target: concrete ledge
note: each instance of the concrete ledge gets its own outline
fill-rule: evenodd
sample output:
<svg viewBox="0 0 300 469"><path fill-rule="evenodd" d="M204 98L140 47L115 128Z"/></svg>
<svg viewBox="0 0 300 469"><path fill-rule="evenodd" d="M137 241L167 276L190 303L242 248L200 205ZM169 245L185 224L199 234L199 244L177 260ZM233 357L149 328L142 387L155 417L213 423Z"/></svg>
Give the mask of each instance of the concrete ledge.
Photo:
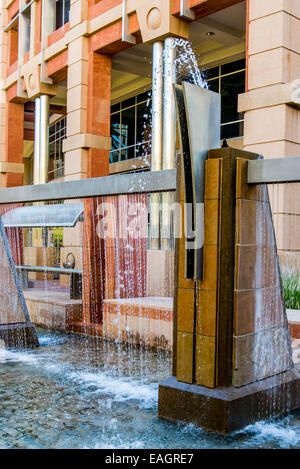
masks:
<svg viewBox="0 0 300 469"><path fill-rule="evenodd" d="M22 163L3 162L0 162L0 173L10 173L23 174L24 172L24 164Z"/></svg>
<svg viewBox="0 0 300 469"><path fill-rule="evenodd" d="M15 348L20 349L31 348L35 348L39 346L39 344L35 328L29 321L25 323L19 323L3 325L0 325L0 340L4 342L6 348Z"/></svg>
<svg viewBox="0 0 300 469"><path fill-rule="evenodd" d="M286 84L278 84L253 90L239 95L238 100L238 111L241 113L252 110L262 108L285 104L300 108L300 80L296 80Z"/></svg>
<svg viewBox="0 0 300 469"><path fill-rule="evenodd" d="M175 422L180 421L190 423L203 428L204 430L227 435L259 420L264 420L272 417L284 415L293 410L300 408L300 375L295 368L287 372L238 388L224 388L210 389L202 386L192 385L180 382L174 377L168 378L159 385L159 392L158 411L159 417Z"/></svg>
<svg viewBox="0 0 300 469"><path fill-rule="evenodd" d="M68 137L67 139L63 140L63 152L71 151L77 149L82 148L86 149L91 148L103 150L111 150L111 137L100 136L86 133L80 133L82 134L77 134L73 136Z"/></svg>

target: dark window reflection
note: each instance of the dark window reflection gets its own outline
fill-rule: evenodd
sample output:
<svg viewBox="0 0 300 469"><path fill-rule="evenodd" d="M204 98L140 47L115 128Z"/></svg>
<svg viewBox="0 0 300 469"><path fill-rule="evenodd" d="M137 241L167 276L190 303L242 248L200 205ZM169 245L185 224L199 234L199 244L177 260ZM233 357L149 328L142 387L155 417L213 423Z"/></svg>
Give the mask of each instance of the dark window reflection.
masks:
<svg viewBox="0 0 300 469"><path fill-rule="evenodd" d="M70 0L56 0L55 5L55 29L59 29L61 27L66 23L69 21L70 13Z"/></svg>
<svg viewBox="0 0 300 469"><path fill-rule="evenodd" d="M238 95L245 91L245 72L242 72L224 77L221 78L221 92L222 98L221 121L222 123L235 121L244 118L237 112L238 100Z"/></svg>
<svg viewBox="0 0 300 469"><path fill-rule="evenodd" d="M150 154L151 150L149 143L144 141L151 139L151 92L144 92L144 93L116 104L111 107L111 126L112 148L110 155L110 162L120 161Z"/></svg>

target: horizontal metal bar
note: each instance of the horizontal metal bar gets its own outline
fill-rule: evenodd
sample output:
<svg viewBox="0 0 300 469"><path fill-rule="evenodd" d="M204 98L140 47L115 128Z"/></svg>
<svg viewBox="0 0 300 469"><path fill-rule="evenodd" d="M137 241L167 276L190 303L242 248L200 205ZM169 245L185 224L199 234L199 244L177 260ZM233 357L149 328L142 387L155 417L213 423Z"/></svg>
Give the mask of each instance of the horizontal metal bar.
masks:
<svg viewBox="0 0 300 469"><path fill-rule="evenodd" d="M176 191L176 169L169 169L171 170L153 171L140 173L121 174L104 177L77 180L73 181L51 183L39 185L22 186L0 189L0 204L19 203L45 201L73 199L80 199L103 196L127 194L150 193Z"/></svg>
<svg viewBox="0 0 300 469"><path fill-rule="evenodd" d="M262 184L277 183L300 182L300 157L285 157L287 158L248 160L248 171L247 182L250 184Z"/></svg>
<svg viewBox="0 0 300 469"><path fill-rule="evenodd" d="M19 266L15 266L18 271L43 272L44 273L57 273L66 275L77 274L82 274L82 270L77 269L61 268L52 267L44 266L32 266L23 265Z"/></svg>

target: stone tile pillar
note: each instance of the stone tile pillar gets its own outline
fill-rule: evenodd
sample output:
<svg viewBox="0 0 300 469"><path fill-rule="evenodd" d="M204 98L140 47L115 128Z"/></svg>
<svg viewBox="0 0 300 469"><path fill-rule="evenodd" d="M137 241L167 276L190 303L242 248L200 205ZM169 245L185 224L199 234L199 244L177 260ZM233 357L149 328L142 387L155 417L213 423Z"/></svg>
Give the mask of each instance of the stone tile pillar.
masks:
<svg viewBox="0 0 300 469"><path fill-rule="evenodd" d="M175 339L173 376L159 385L159 415L167 419L194 423L210 431L227 434L256 421L283 414L300 407L300 376L293 367L289 333L280 279L280 274L270 205L266 186L247 185L247 160L259 158L257 154L228 148L209 151L205 178L205 215L203 269L203 280L199 281L185 279L185 242L181 239L177 259L177 280L174 309L175 321Z"/></svg>
<svg viewBox="0 0 300 469"><path fill-rule="evenodd" d="M21 185L23 176L23 139L24 105L8 101L7 94L4 88L4 80L6 76L8 64L8 34L4 32L4 27L7 23L7 9L0 9L0 187L5 187Z"/></svg>
<svg viewBox="0 0 300 469"><path fill-rule="evenodd" d="M249 0L249 36L248 59L248 92L240 96L239 105L239 111L245 114L244 149L261 154L266 158L300 156L300 117L298 93L299 93L300 63L300 5L298 1L284 0ZM295 184L270 187L270 196L274 217L279 253L284 261L292 255L300 270L300 188Z"/></svg>

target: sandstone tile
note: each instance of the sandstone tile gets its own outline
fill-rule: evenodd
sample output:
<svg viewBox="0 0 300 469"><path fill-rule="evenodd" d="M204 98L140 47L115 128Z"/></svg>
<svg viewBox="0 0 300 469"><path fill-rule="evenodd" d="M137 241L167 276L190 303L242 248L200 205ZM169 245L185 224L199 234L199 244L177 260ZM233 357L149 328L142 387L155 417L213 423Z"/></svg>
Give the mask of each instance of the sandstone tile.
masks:
<svg viewBox="0 0 300 469"><path fill-rule="evenodd" d="M240 290L245 290L275 286L279 286L279 274L277 268L277 260L275 246L263 246L259 247L255 246L245 246L236 246L236 256L235 279L235 289Z"/></svg>
<svg viewBox="0 0 300 469"><path fill-rule="evenodd" d="M220 195L221 173L222 163L222 159L209 159L206 161L205 182L205 199L219 199Z"/></svg>
<svg viewBox="0 0 300 469"><path fill-rule="evenodd" d="M205 223L204 230L204 245L218 245L219 223L219 200L211 200L207 199L209 200L205 200L205 210L204 225Z"/></svg>
<svg viewBox="0 0 300 469"><path fill-rule="evenodd" d="M217 296L216 292L205 291L197 290L197 298L196 321L196 331L198 335L212 336L216 336L216 329L217 307Z"/></svg>
<svg viewBox="0 0 300 469"><path fill-rule="evenodd" d="M215 362L216 346L216 342L215 338L211 337L196 335L196 347L195 368L195 372L196 380L197 384L208 387L213 388L215 387Z"/></svg>
<svg viewBox="0 0 300 469"><path fill-rule="evenodd" d="M273 230L272 216L269 207L267 203L248 200L244 200L238 199L236 206L236 241L238 244L251 245L263 245L274 244L275 240Z"/></svg>
<svg viewBox="0 0 300 469"><path fill-rule="evenodd" d="M203 257L204 261L203 274L203 280L198 282L199 288L203 290L207 290L214 291L217 289L218 271L218 246L210 245L204 245L204 253Z"/></svg>
<svg viewBox="0 0 300 469"><path fill-rule="evenodd" d="M188 332L193 333L195 326L194 322L195 320L195 296L194 289L190 289L178 288L178 308L177 325L178 331L183 332Z"/></svg>
<svg viewBox="0 0 300 469"><path fill-rule="evenodd" d="M258 332L265 329L276 327L283 327L286 322L284 307L282 300L280 287L273 287L269 288L240 291L235 291L234 296L234 335L239 336Z"/></svg>
<svg viewBox="0 0 300 469"><path fill-rule="evenodd" d="M272 329L255 334L239 337L234 337L233 344L233 386L238 387L272 376L285 371L291 367L291 355L288 330L284 328L278 328Z"/></svg>
<svg viewBox="0 0 300 469"><path fill-rule="evenodd" d="M193 374L194 352L194 335L190 333L178 332L177 337L177 365L176 376L178 380L187 383L193 383Z"/></svg>

